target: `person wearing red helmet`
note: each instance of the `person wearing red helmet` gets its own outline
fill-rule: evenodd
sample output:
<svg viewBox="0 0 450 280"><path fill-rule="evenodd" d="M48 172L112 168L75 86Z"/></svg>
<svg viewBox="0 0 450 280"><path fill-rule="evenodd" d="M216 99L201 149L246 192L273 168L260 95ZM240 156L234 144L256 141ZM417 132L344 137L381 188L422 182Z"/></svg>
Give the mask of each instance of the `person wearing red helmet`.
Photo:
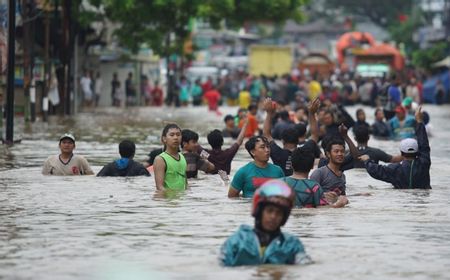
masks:
<svg viewBox="0 0 450 280"><path fill-rule="evenodd" d="M294 203L294 194L291 188L283 181L277 179L273 179L264 183L255 193L253 197L252 216L255 217L255 226L241 225L237 231L225 241L221 248L221 254L220 258L221 262L224 266L257 265L264 264L304 264L311 263L311 258L306 254L303 246L298 237L281 231L281 227L285 224L289 216Z"/></svg>

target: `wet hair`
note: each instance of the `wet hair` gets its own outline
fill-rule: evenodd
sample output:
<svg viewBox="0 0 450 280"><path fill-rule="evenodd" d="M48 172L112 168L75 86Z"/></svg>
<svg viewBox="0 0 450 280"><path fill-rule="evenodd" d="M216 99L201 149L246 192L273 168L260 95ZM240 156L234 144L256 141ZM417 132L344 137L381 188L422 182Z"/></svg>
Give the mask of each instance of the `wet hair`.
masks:
<svg viewBox="0 0 450 280"><path fill-rule="evenodd" d="M403 157L410 158L416 158L418 155L418 153L407 153L401 152L401 154Z"/></svg>
<svg viewBox="0 0 450 280"><path fill-rule="evenodd" d="M256 143L261 141L262 142L267 145L269 145L269 142L267 138L263 136L253 136L245 143L245 147L248 152L252 158L254 158L253 154L250 152L255 149L256 145Z"/></svg>
<svg viewBox="0 0 450 280"><path fill-rule="evenodd" d="M296 107L295 110L296 112L300 110L304 110L304 111L307 115L308 111L307 107L303 106L305 105L300 105Z"/></svg>
<svg viewBox="0 0 450 280"><path fill-rule="evenodd" d="M305 136L307 128L306 130L306 124L302 122L301 122L295 125L295 129L297 130L298 137L302 137Z"/></svg>
<svg viewBox="0 0 450 280"><path fill-rule="evenodd" d="M234 117L231 115L229 114L224 117L224 121L225 123L229 121L230 120L234 120Z"/></svg>
<svg viewBox="0 0 450 280"><path fill-rule="evenodd" d="M369 139L369 130L367 126L363 125L356 125L353 127L353 131L355 138L355 140L359 143L366 143Z"/></svg>
<svg viewBox="0 0 450 280"><path fill-rule="evenodd" d="M238 109L238 114L243 112L247 112L247 109L241 108Z"/></svg>
<svg viewBox="0 0 450 280"><path fill-rule="evenodd" d="M320 145L324 152L326 151L326 149L328 142L332 140L332 138L335 138L335 136L331 135L325 135L322 139Z"/></svg>
<svg viewBox="0 0 450 280"><path fill-rule="evenodd" d="M358 116L360 113L364 113L365 115L365 111L361 108L360 108L356 110L356 117L358 120Z"/></svg>
<svg viewBox="0 0 450 280"><path fill-rule="evenodd" d="M294 171L299 172L309 173L309 171L313 168L314 164L315 158L314 154L309 150L304 148L298 148L293 151L293 152L291 156L292 167Z"/></svg>
<svg viewBox="0 0 450 280"><path fill-rule="evenodd" d="M397 75L394 73L390 76L390 80L393 81L395 81L397 79Z"/></svg>
<svg viewBox="0 0 450 280"><path fill-rule="evenodd" d="M331 116L333 119L334 121L334 116L332 111L328 109L325 109L324 111L324 115L329 115L327 114L331 115Z"/></svg>
<svg viewBox="0 0 450 280"><path fill-rule="evenodd" d="M170 129L177 129L181 131L181 129L178 125L174 123L169 123L171 124L167 124L163 129L162 133L162 137L165 137Z"/></svg>
<svg viewBox="0 0 450 280"><path fill-rule="evenodd" d="M257 109L257 105L255 104L250 104L248 107L248 111L253 111L251 110Z"/></svg>
<svg viewBox="0 0 450 280"><path fill-rule="evenodd" d="M325 151L327 152L331 152L332 146L335 145L340 145L344 147L345 149L345 144L344 140L340 139L341 138L337 138L333 137L335 138L331 138L326 145Z"/></svg>
<svg viewBox="0 0 450 280"><path fill-rule="evenodd" d="M119 154L120 154L122 158L129 158L134 156L136 148L135 145L135 143L129 140L123 140L119 145Z"/></svg>
<svg viewBox="0 0 450 280"><path fill-rule="evenodd" d="M280 111L278 116L283 120L289 120L289 113L287 111L283 110L284 111Z"/></svg>
<svg viewBox="0 0 450 280"><path fill-rule="evenodd" d="M298 130L294 127L290 128L288 128L282 131L281 135L281 139L286 143L298 144L298 138L299 138L298 134Z"/></svg>
<svg viewBox="0 0 450 280"><path fill-rule="evenodd" d="M374 115L376 118L376 116L379 111L384 111L380 108L377 108L375 111Z"/></svg>
<svg viewBox="0 0 450 280"><path fill-rule="evenodd" d="M199 137L199 135L195 132L189 129L183 129L181 132L182 136L181 145L182 148L184 145L184 143L189 143L189 141L194 140L194 141L198 141Z"/></svg>
<svg viewBox="0 0 450 280"><path fill-rule="evenodd" d="M220 149L222 146L224 141L223 136L221 131L217 129L216 129L212 131L207 135L208 144L209 143L213 149Z"/></svg>
<svg viewBox="0 0 450 280"><path fill-rule="evenodd" d="M275 100L278 105L282 106L286 105L286 102L284 100L280 99L277 99Z"/></svg>

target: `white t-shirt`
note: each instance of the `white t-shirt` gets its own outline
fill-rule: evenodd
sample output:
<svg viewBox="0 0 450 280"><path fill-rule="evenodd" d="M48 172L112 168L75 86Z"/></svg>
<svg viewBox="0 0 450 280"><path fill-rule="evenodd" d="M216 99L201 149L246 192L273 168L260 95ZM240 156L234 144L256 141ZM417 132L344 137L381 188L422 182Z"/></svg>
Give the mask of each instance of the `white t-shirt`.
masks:
<svg viewBox="0 0 450 280"><path fill-rule="evenodd" d="M102 89L102 83L103 83L101 79L99 78L98 77L95 81L95 94L100 94Z"/></svg>
<svg viewBox="0 0 450 280"><path fill-rule="evenodd" d="M91 85L92 82L90 78L88 77L82 77L80 81L81 86L84 94L87 95L92 94Z"/></svg>
<svg viewBox="0 0 450 280"><path fill-rule="evenodd" d="M90 167L88 162L83 156L77 155L73 155L71 159L67 163L63 163L60 159L58 154L50 157L44 162L42 173L44 175L56 175L60 176L75 175L93 175L94 173Z"/></svg>

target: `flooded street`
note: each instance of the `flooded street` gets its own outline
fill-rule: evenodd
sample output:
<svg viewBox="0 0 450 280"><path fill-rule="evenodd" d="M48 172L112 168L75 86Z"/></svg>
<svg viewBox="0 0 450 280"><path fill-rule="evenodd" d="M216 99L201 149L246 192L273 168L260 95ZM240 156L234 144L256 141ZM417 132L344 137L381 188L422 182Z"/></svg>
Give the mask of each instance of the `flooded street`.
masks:
<svg viewBox="0 0 450 280"><path fill-rule="evenodd" d="M49 124L37 123L31 128L24 128L19 122L17 131L23 142L12 147L0 146L0 278L7 279L268 279L449 279L450 249L450 107L427 105L423 108L430 113L434 135L430 138L432 162L430 176L433 190L394 190L387 184L373 179L363 170L351 170L346 172L350 204L346 208L295 209L283 230L298 235L315 263L307 266L273 266L225 268L218 265L219 246L242 223L252 224L249 200L231 200L227 198L228 185L217 175L200 175L199 179L190 181L191 188L184 193L162 198L154 196L155 186L153 177L121 178L87 176L73 177L53 177L41 175L42 162L50 155L58 154L58 137L66 131L72 131L77 139L75 152L85 156L96 173L107 163L118 157L118 142L126 138L136 141L136 160L143 161L151 150L160 146L159 139L165 121L175 121L183 128L189 128L200 133L200 144L207 146L206 135L209 130L223 127L222 117L206 111L206 107L177 109L167 108L138 108L124 111L111 108L101 108L95 113L82 113L72 118L51 118ZM380 148L392 154L398 154L398 143L371 139L368 145ZM251 158L242 146L232 165L231 176ZM373 122L373 109L365 108L369 123ZM350 196L360 192L370 192L372 196ZM224 113L235 113L237 108L223 108ZM349 107L352 117L358 107ZM232 141L227 140L224 147L231 145Z"/></svg>

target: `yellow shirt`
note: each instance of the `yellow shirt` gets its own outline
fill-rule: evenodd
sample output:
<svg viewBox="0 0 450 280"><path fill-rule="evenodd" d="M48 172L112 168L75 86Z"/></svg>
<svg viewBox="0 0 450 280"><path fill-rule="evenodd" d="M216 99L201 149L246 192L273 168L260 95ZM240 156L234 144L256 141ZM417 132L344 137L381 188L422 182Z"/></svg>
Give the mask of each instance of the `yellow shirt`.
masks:
<svg viewBox="0 0 450 280"><path fill-rule="evenodd" d="M239 107L243 109L248 109L248 107L251 103L251 97L250 92L244 90L239 93Z"/></svg>

